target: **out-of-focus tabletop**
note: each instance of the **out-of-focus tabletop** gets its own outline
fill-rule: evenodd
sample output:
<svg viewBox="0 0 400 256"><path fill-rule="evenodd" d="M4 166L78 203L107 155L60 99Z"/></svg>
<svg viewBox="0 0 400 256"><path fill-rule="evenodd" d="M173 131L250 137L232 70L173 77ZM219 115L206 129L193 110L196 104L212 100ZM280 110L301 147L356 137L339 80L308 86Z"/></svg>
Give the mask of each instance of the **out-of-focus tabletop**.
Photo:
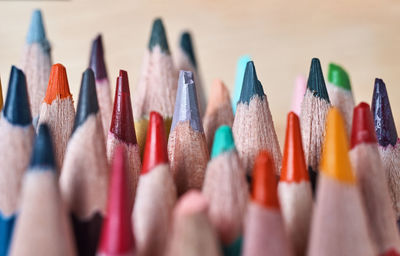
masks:
<svg viewBox="0 0 400 256"><path fill-rule="evenodd" d="M3 95L5 96L11 64L19 64L32 10L36 8L42 9L48 38L52 46L53 63L59 62L66 66L70 85L73 96L77 100L81 76L88 63L91 41L99 32L103 34L109 76L114 90L116 77L120 68L128 71L133 95L140 71L143 54L146 49L152 22L155 17L162 17L167 30L167 34L172 54L177 46L179 35L183 30L190 30L193 34L200 71L204 84L208 89L214 78L221 78L232 90L234 82L236 63L239 56L247 53L254 60L259 78L267 95L282 147L286 121L286 115L289 110L295 76L299 74L307 75L312 56L320 58L326 76L328 63L332 61L345 67L350 74L354 94L357 103L361 101L371 102L374 78L379 76L386 82L394 116L400 128L400 2L395 0L371 1L367 0L307 1L271 0L248 1L202 0L187 1L139 0L75 0L21 1L8 0L0 2L0 74L3 86Z"/></svg>

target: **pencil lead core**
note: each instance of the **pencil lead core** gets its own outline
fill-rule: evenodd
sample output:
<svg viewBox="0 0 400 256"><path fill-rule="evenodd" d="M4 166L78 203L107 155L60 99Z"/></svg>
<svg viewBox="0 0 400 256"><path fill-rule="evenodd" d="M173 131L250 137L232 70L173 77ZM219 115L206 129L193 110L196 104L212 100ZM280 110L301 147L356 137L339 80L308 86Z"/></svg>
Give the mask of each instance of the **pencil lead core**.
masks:
<svg viewBox="0 0 400 256"><path fill-rule="evenodd" d="M30 169L41 170L55 170L55 161L53 147L53 143L48 125L44 123L39 126L38 133L35 139L30 165Z"/></svg>
<svg viewBox="0 0 400 256"><path fill-rule="evenodd" d="M93 40L92 44L90 60L90 64L89 65L95 74L95 78L98 79L103 79L107 78L107 73L104 58L104 52L103 48L102 35L100 34Z"/></svg>
<svg viewBox="0 0 400 256"><path fill-rule="evenodd" d="M186 31L182 33L180 41L180 46L185 53L188 57L194 67L197 68L197 64L194 52L192 40L191 35L188 31Z"/></svg>
<svg viewBox="0 0 400 256"><path fill-rule="evenodd" d="M332 84L345 90L350 91L351 91L351 85L349 76L347 72L340 66L336 64L332 63L329 64L328 73L328 81Z"/></svg>
<svg viewBox="0 0 400 256"><path fill-rule="evenodd" d="M65 67L61 64L57 63L52 66L49 80L44 101L45 102L50 105L56 99L61 99L65 98L70 97L72 96L70 92L66 71Z"/></svg>
<svg viewBox="0 0 400 256"><path fill-rule="evenodd" d="M229 152L230 151L235 150L234 138L233 137L232 131L230 127L226 125L222 125L215 132L213 145L212 147L211 158L214 158L225 152Z"/></svg>
<svg viewBox="0 0 400 256"><path fill-rule="evenodd" d="M158 18L154 20L150 39L148 46L150 51L152 51L154 47L158 45L161 49L161 51L167 54L170 54L169 49L168 43L164 26L162 21L161 18Z"/></svg>
<svg viewBox="0 0 400 256"><path fill-rule="evenodd" d="M313 58L311 64L311 66L307 84L307 89L312 92L315 96L325 100L328 102L330 102L323 75L320 62L318 58Z"/></svg>
<svg viewBox="0 0 400 256"><path fill-rule="evenodd" d="M250 62L247 62L243 80L243 82L239 103L244 103L249 104L251 99L255 96L259 96L262 100L264 95L264 93L262 85L257 76L255 67L253 61L248 61Z"/></svg>
<svg viewBox="0 0 400 256"><path fill-rule="evenodd" d="M351 140L351 148L353 148L359 144L364 143L371 143L375 144L377 141L374 126L373 119L370 107L367 103L362 102L354 108L353 115L352 127Z"/></svg>

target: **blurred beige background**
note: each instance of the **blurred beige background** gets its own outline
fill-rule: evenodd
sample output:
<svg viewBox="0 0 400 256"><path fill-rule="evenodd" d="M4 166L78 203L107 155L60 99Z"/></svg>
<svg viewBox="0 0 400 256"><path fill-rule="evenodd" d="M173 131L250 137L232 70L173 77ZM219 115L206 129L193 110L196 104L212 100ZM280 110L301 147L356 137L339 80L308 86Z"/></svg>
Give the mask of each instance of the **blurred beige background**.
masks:
<svg viewBox="0 0 400 256"><path fill-rule="evenodd" d="M325 70L330 60L343 65L350 73L356 101L371 101L374 77L382 77L387 85L395 118L400 124L400 50L400 1L321 1L213 1L209 0L179 1L112 0L30 1L0 1L0 73L3 84L3 96L6 92L11 64L18 64L29 24L31 12L34 8L42 8L44 16L47 34L52 46L53 61L66 65L72 94L77 99L81 75L88 64L89 51L92 40L99 31L103 34L109 75L114 89L118 69L127 69L132 87L136 86L144 51L147 46L152 20L159 15L163 18L167 31L170 47L173 53L177 45L179 33L187 28L193 32L201 74L206 86L210 86L214 78L222 78L231 89L233 87L237 57L248 53L254 60L258 74L269 100L275 124L282 144L286 120L286 114L289 110L294 79L299 74L307 74L312 56L319 57Z"/></svg>

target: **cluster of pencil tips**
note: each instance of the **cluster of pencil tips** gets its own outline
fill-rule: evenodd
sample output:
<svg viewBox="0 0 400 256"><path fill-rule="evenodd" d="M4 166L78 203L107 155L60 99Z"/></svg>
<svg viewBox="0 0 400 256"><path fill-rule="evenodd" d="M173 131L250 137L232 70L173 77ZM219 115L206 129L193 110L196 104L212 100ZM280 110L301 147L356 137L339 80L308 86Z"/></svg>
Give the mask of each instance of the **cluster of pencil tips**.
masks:
<svg viewBox="0 0 400 256"><path fill-rule="evenodd" d="M226 86L219 80L214 81L207 106L189 33L182 34L176 62L171 57L164 27L160 19L155 19L137 90L131 103L127 71L121 70L117 79L113 104L103 53L101 35L93 41L89 67L83 74L76 111L70 91L65 67L60 64L52 65L49 42L46 38L40 11L36 10L33 15L20 68L12 67L5 102L0 121L0 255L109 255L117 256L138 255L142 256L293 255L364 255L400 255L400 239L397 222L400 216L400 146L385 85L381 79L375 80L371 107L363 102L355 106L348 74L342 67L330 63L326 85L318 58L312 60L308 81L300 77L296 86L292 112L288 113L285 144L281 153L266 95L256 73L254 63L247 56L239 60L235 92L232 101Z"/></svg>

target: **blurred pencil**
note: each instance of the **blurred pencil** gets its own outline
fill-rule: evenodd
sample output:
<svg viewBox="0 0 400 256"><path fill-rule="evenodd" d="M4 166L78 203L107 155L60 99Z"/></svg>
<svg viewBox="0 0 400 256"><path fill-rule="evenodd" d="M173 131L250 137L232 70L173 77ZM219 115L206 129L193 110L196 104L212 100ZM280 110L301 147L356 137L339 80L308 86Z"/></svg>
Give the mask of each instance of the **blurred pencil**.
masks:
<svg viewBox="0 0 400 256"><path fill-rule="evenodd" d="M28 166L33 144L34 132L30 110L25 76L23 72L14 66L12 66L10 76L5 104L1 113L0 124L0 219L0 255L7 255L8 250L13 231L16 215L22 178Z"/></svg>
<svg viewBox="0 0 400 256"><path fill-rule="evenodd" d="M242 166L237 153L235 146L231 129L229 126L221 126L216 131L211 155L211 159L207 167L206 175L203 187L203 193L210 203L209 213L210 221L216 229L223 246L224 255L240 255L242 242L243 220L246 209L248 197L248 188L245 176L245 171Z"/></svg>
<svg viewBox="0 0 400 256"><path fill-rule="evenodd" d="M362 201L360 192L352 168L348 154L349 149L345 124L340 112L337 108L332 108L327 117L327 127L322 158L321 159L319 181L316 198L316 205L313 215L311 233L309 241L308 255L312 256L323 255L327 256L334 255L352 256L357 255L377 255L372 243L367 225L366 213Z"/></svg>
<svg viewBox="0 0 400 256"><path fill-rule="evenodd" d="M197 100L198 100L200 116L203 117L206 109L206 97L205 93L199 74L199 68L195 53L195 48L192 41L192 37L190 32L186 31L181 34L180 39L179 46L177 51L176 66L178 70L187 70L193 72L194 79L197 89Z"/></svg>
<svg viewBox="0 0 400 256"><path fill-rule="evenodd" d="M38 125L44 123L48 124L55 146L56 168L57 172L62 166L68 141L70 137L74 123L75 113L74 104L70 91L65 67L60 64L52 65L52 67L46 94L41 107Z"/></svg>
<svg viewBox="0 0 400 256"><path fill-rule="evenodd" d="M251 60L250 56L246 55L244 55L239 58L237 62L235 80L233 97L232 98L232 104L233 114L237 113L236 112L236 108L237 104L239 101L241 94L243 82L245 72L247 63Z"/></svg>
<svg viewBox="0 0 400 256"><path fill-rule="evenodd" d="M362 200L367 211L367 216L372 238L378 250L379 255L400 255L400 239L396 223L395 215L392 206L387 182L385 173L379 153L370 106L366 103L362 102L354 109L351 139L351 148L350 155L357 179L361 189Z"/></svg>
<svg viewBox="0 0 400 256"><path fill-rule="evenodd" d="M214 135L217 128L222 125L227 125L231 127L234 119L230 99L229 92L224 83L220 79L215 79L210 94L209 100L203 121L203 125L207 143L209 152L211 151L212 144L214 139Z"/></svg>
<svg viewBox="0 0 400 256"><path fill-rule="evenodd" d="M285 142L280 181L278 185L278 190L282 214L285 222L285 226L295 255L306 255L313 205L312 192L304 156L303 146L302 145L300 123L298 116L294 112L290 112L287 117L286 139Z"/></svg>
<svg viewBox="0 0 400 256"><path fill-rule="evenodd" d="M355 105L354 101L351 85L349 76L345 70L340 66L330 62L328 70L328 82L326 86L332 106L337 107L340 111L345 121L347 130L349 136L351 132L353 110Z"/></svg>
<svg viewBox="0 0 400 256"><path fill-rule="evenodd" d="M79 255L95 255L103 217L106 211L106 206L109 172L100 114L97 99L94 74L91 69L87 69L83 74L74 126L67 148L62 171L60 178L60 185L63 196L67 203L71 212Z"/></svg>
<svg viewBox="0 0 400 256"><path fill-rule="evenodd" d="M107 206L107 214L103 221L97 256L122 256L135 255L135 244L130 213L131 213L129 189L128 178L128 171L126 161L126 154L125 149L121 144L115 149L112 164L112 169L109 187L109 190Z"/></svg>
<svg viewBox="0 0 400 256"><path fill-rule="evenodd" d="M76 255L75 247L70 220L67 216L67 210L62 200L58 185L58 177L53 149L53 143L51 137L49 127L45 124L38 126L38 134L36 137L30 164L27 172L24 176L21 195L20 212L16 224L12 244L10 250L10 255L36 255L40 256L65 255Z"/></svg>
<svg viewBox="0 0 400 256"><path fill-rule="evenodd" d="M296 79L293 93L291 107L291 111L293 111L296 115L300 115L302 102L304 97L305 92L307 87L307 82L306 78L302 75L298 75Z"/></svg>
<svg viewBox="0 0 400 256"><path fill-rule="evenodd" d="M137 132L138 143L143 153L149 115L151 111L157 111L163 116L165 124L166 134L168 136L170 129L173 114L177 88L177 75L170 52L166 35L162 19L158 18L154 20L151 35L148 46L148 50L145 52L140 80L137 86L137 90L133 99L133 108L135 121L135 128Z"/></svg>
<svg viewBox="0 0 400 256"><path fill-rule="evenodd" d="M102 121L103 128L105 137L107 140L108 131L109 131L112 113L112 109L111 90L108 77L107 72L106 66L104 58L104 52L102 38L102 34L98 34L92 43L90 59L89 66L94 72L96 81L96 89Z"/></svg>
<svg viewBox="0 0 400 256"><path fill-rule="evenodd" d="M189 71L180 71L178 90L176 99L174 115L168 142L168 152L171 168L177 188L178 196L190 189L201 189L203 183L205 170L208 162L209 156L201 119L199 115L195 84L193 78L193 73Z"/></svg>
<svg viewBox="0 0 400 256"><path fill-rule="evenodd" d="M313 57L311 64L310 71L308 79L306 92L302 104L300 118L302 130L302 138L304 148L306 163L308 166L308 170L310 179L314 193L315 193L320 157L325 134L325 128L326 118L328 111L331 106L324 79L319 59Z"/></svg>
<svg viewBox="0 0 400 256"><path fill-rule="evenodd" d="M378 148L380 153L389 186L389 191L398 223L400 218L400 187L399 183L400 171L400 145L398 136L392 113L390 103L387 92L385 83L380 79L376 78L371 107L375 125L375 130L379 146Z"/></svg>
<svg viewBox="0 0 400 256"><path fill-rule="evenodd" d="M256 256L261 254L266 255L279 255L284 256L289 255L293 255L288 237L284 227L284 221L281 214L278 196L276 179L274 167L273 159L269 152L261 150L255 161L252 182L252 191L251 200L249 203L246 217L243 247L243 256Z"/></svg>
<svg viewBox="0 0 400 256"><path fill-rule="evenodd" d="M132 112L128 75L126 71L121 70L117 79L113 111L110 128L108 133L107 146L107 154L109 162L112 160L115 149L118 145L123 145L127 154L128 181L128 186L131 210L133 206L139 174L140 174L141 164L139 148L137 143L133 117Z"/></svg>
<svg viewBox="0 0 400 256"><path fill-rule="evenodd" d="M211 225L207 216L208 206L208 202L201 193L195 190L191 190L183 195L176 205L174 212L173 230L170 239L168 250L166 256L201 256L205 255L210 256L217 256L222 255L218 242L217 236L215 231Z"/></svg>
<svg viewBox="0 0 400 256"><path fill-rule="evenodd" d="M0 81L0 113L3 107L3 96L2 89L1 78Z"/></svg>
<svg viewBox="0 0 400 256"><path fill-rule="evenodd" d="M138 186L133 215L137 247L139 255L164 255L165 253L167 240L169 236L172 211L176 200L176 190L172 175L169 166L167 150L167 142L165 136L164 122L162 116L156 112L151 112L144 156L143 166Z"/></svg>
<svg viewBox="0 0 400 256"><path fill-rule="evenodd" d="M41 10L35 9L32 14L31 21L21 59L21 68L24 72L26 76L28 92L31 110L35 125L38 119L41 107L41 104L45 96L47 86L49 79L50 71L52 63L51 56L51 47L46 35Z"/></svg>
<svg viewBox="0 0 400 256"><path fill-rule="evenodd" d="M270 152L274 159L275 169L278 173L280 172L281 162L281 152L269 107L267 97L264 93L262 85L258 79L253 61L247 62L243 83L242 92L238 103L232 128L235 139L237 149L241 160L248 176L251 177L252 172L255 159L259 151L264 149Z"/></svg>

